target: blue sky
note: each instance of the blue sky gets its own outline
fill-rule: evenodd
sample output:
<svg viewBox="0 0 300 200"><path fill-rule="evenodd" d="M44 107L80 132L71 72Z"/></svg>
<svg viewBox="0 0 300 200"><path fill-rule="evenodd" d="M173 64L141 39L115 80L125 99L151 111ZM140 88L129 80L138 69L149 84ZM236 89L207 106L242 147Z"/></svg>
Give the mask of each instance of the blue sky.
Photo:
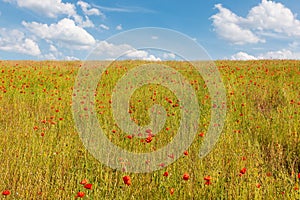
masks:
<svg viewBox="0 0 300 200"><path fill-rule="evenodd" d="M128 1L104 0L97 1L93 0L76 1L72 0L45 0L41 1L27 0L0 0L0 59L29 59L40 60L49 59L62 60L85 59L97 45L105 55L103 59L113 59L119 53L119 49L131 51L129 58L151 60L175 59L171 52L164 54L137 49L133 45L128 43L124 39L123 44L116 44L105 40L119 33L137 28L148 27L156 27L169 29L185 34L204 48L212 59L300 59L300 5L299 0L250 0L239 3L227 0L218 0L203 1L195 0L185 1L163 0L153 0L149 1L133 0ZM153 39L158 36L153 33Z"/></svg>

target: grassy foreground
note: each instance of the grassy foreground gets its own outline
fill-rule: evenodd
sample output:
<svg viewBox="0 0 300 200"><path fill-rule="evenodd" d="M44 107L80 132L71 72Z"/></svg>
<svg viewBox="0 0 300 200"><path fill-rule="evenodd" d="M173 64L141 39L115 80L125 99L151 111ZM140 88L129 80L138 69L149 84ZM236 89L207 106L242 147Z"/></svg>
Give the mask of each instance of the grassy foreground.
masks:
<svg viewBox="0 0 300 200"><path fill-rule="evenodd" d="M80 62L66 62L0 61L0 183L1 199L74 199L75 197L85 199L300 199L300 163L300 61L270 61L249 61L245 62L221 61L216 62L221 74L227 93L227 113L225 126L218 142L212 152L201 161L198 157L199 149L206 133L210 118L210 99L208 91L202 79L186 62L164 62L180 72L189 80L197 95L201 112L199 130L192 145L182 153L182 157L172 164L155 172L137 174L113 170L97 161L84 147L76 130L72 114L72 99L74 82L81 64ZM118 146L133 152L150 152L162 147L171 141L177 131L180 118L180 103L174 94L162 86L149 84L137 90L131 98L129 114L134 122L140 125L145 125L150 122L147 109L155 103L159 103L166 108L168 118L162 131L150 141L136 138L130 133L125 133L115 124L111 111L111 94L118 79L131 69L143 63L142 61L120 61L114 63L103 75L98 85L95 106L99 120L109 139Z"/></svg>

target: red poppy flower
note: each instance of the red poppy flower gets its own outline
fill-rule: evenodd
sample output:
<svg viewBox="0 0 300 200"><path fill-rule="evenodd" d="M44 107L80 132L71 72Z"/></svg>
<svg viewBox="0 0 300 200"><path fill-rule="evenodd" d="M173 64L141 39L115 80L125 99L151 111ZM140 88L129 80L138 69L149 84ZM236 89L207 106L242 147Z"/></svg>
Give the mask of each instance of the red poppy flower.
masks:
<svg viewBox="0 0 300 200"><path fill-rule="evenodd" d="M87 184L87 179L83 179L83 180L79 183L83 185Z"/></svg>
<svg viewBox="0 0 300 200"><path fill-rule="evenodd" d="M168 175L169 175L167 171L165 172L164 172L163 176L168 177Z"/></svg>
<svg viewBox="0 0 300 200"><path fill-rule="evenodd" d="M85 193L81 191L80 190L77 194L76 198L79 198L77 197L81 198L85 196Z"/></svg>
<svg viewBox="0 0 300 200"><path fill-rule="evenodd" d="M300 180L300 173L298 173L298 177Z"/></svg>
<svg viewBox="0 0 300 200"><path fill-rule="evenodd" d="M206 181L211 181L212 177L211 179L211 176L207 175L209 176L205 176L204 179Z"/></svg>
<svg viewBox="0 0 300 200"><path fill-rule="evenodd" d="M90 184L86 184L85 183L84 188L89 189L91 190L92 188L92 184L88 183Z"/></svg>
<svg viewBox="0 0 300 200"><path fill-rule="evenodd" d="M184 155L188 156L186 155L188 155L188 151L184 151Z"/></svg>
<svg viewBox="0 0 300 200"><path fill-rule="evenodd" d="M211 181L207 181L203 184L207 185L211 185L212 184Z"/></svg>
<svg viewBox="0 0 300 200"><path fill-rule="evenodd" d="M148 143L150 143L152 141L152 137L150 136L148 136L145 141Z"/></svg>
<svg viewBox="0 0 300 200"><path fill-rule="evenodd" d="M131 180L129 176L124 176L123 179L124 183L129 186L130 184L131 186Z"/></svg>
<svg viewBox="0 0 300 200"><path fill-rule="evenodd" d="M247 169L246 168L242 168L240 171L240 175L241 173L242 175L246 173Z"/></svg>
<svg viewBox="0 0 300 200"><path fill-rule="evenodd" d="M10 191L8 190L4 190L2 193L2 195L6 196L9 195L10 195Z"/></svg>
<svg viewBox="0 0 300 200"><path fill-rule="evenodd" d="M184 180L186 181L189 180L189 174L185 173L184 172L183 179Z"/></svg>
<svg viewBox="0 0 300 200"><path fill-rule="evenodd" d="M173 189L175 188L171 188L170 190L170 194L173 195L175 190Z"/></svg>
<svg viewBox="0 0 300 200"><path fill-rule="evenodd" d="M204 137L204 133L202 131L199 135L200 137Z"/></svg>

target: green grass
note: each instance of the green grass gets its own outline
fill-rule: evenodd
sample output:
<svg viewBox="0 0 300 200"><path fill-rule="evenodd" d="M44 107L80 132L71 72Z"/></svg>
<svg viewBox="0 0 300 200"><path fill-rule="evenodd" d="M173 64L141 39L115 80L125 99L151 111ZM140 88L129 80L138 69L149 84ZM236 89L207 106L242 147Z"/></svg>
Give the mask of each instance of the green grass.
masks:
<svg viewBox="0 0 300 200"><path fill-rule="evenodd" d="M78 191L83 191L85 195L84 199L300 199L298 174L300 170L300 77L300 61L272 61L268 60L242 62L226 61L216 61L227 93L227 113L225 125L218 143L210 154L203 159L199 159L198 154L210 121L210 97L202 79L188 63L171 61L163 63L177 70L189 80L196 92L201 112L198 132L193 143L188 150L189 155L184 155L172 164L155 172L136 174L114 170L97 161L84 147L77 132L72 113L72 99L74 82L81 64L80 62L66 62L0 61L0 68L0 191L10 190L11 194L0 198L13 199L74 199ZM147 125L150 120L147 109L156 103L162 105L167 111L168 115L164 129L148 144L135 137L128 140L127 136L134 133L125 133L116 125L112 115L110 100L114 85L129 70L144 63L140 61L120 61L112 64L108 69L108 73L103 75L98 85L95 106L99 122L111 142L131 152L151 152L168 144L177 133L180 120L180 107L172 107L178 100L170 90L159 85L151 84L139 88L133 95L130 101L132 121L140 125ZM84 178L93 185L91 190L85 189L80 183ZM131 186L125 185L122 178L126 175L131 176ZM209 175L213 178L210 185L205 185L204 177ZM188 173L191 178L187 181L183 180L183 173ZM244 175L239 175L242 168L248 169ZM173 100L172 105L167 101L166 97ZM168 177L163 176L165 171L170 172ZM170 194L170 189L174 187L174 194ZM204 137L198 136L203 131ZM258 189L257 184L261 185Z"/></svg>

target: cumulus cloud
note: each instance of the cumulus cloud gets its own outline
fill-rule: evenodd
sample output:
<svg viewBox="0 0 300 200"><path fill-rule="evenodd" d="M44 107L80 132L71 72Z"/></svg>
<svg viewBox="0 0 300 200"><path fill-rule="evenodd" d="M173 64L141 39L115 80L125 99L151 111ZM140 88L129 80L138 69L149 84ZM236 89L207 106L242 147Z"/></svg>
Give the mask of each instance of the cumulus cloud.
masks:
<svg viewBox="0 0 300 200"><path fill-rule="evenodd" d="M244 52L239 52L231 56L231 60L256 60L258 59L254 56L248 54Z"/></svg>
<svg viewBox="0 0 300 200"><path fill-rule="evenodd" d="M123 28L121 24L120 23L117 27L116 25L116 30L122 30Z"/></svg>
<svg viewBox="0 0 300 200"><path fill-rule="evenodd" d="M11 30L8 30L4 28L0 28L0 50L5 51L11 52L15 52L19 53L33 56L37 56L41 54L41 52L37 43L31 39L30 38L26 38L24 33L20 31L15 29Z"/></svg>
<svg viewBox="0 0 300 200"><path fill-rule="evenodd" d="M270 1L266 0L262 0L262 1L259 5L252 8L249 13L247 17L247 19L250 25L252 25L254 29L269 31L280 33L284 33L288 35L289 36L300 36L300 22L288 7L287 9L283 4Z"/></svg>
<svg viewBox="0 0 300 200"><path fill-rule="evenodd" d="M106 41L99 41L96 48L94 49L93 54L93 58L91 59L111 59L109 60L116 59L121 59L119 58L126 59L136 59L143 60L156 61L160 61L161 59L151 54L150 54L146 51L142 50L138 50L128 44L116 44L110 43Z"/></svg>
<svg viewBox="0 0 300 200"><path fill-rule="evenodd" d="M88 49L96 43L94 37L81 27L77 26L73 20L66 18L64 18L57 23L51 24L50 25L34 22L27 22L23 21L22 24L30 31L37 36L41 38L46 40L55 41L60 43L67 47L77 49L77 50L82 49Z"/></svg>
<svg viewBox="0 0 300 200"><path fill-rule="evenodd" d="M133 49L134 50L130 50L126 52L126 57L134 59L142 60L153 61L161 61L161 59L155 56L150 54L150 56L148 52L143 50L139 50Z"/></svg>
<svg viewBox="0 0 300 200"><path fill-rule="evenodd" d="M16 3L19 7L28 9L37 13L40 15L45 16L51 18L56 18L60 15L66 15L70 18L74 19L77 24L81 27L94 27L94 25L92 21L87 17L89 16L85 16L85 19L81 16L77 14L75 5L71 3L64 3L60 0L45 0L41 1L27 0L3 0L6 2L12 3ZM89 9L91 6L87 3L82 1L78 1L77 3L82 9L85 15L103 15L98 9L94 8Z"/></svg>
<svg viewBox="0 0 300 200"><path fill-rule="evenodd" d="M296 60L300 58L300 52L294 52L290 50L284 49L276 51L271 51L261 54L257 55L259 56L254 56L249 54L245 52L239 52L231 56L231 59L234 60L249 60L266 59L294 59Z"/></svg>
<svg viewBox="0 0 300 200"><path fill-rule="evenodd" d="M82 20L84 19L80 16L76 14L76 15L73 16L74 20L78 25L79 26L84 28L88 28L95 27L94 23L90 20L88 16L85 16L85 20Z"/></svg>
<svg viewBox="0 0 300 200"><path fill-rule="evenodd" d="M163 58L166 59L175 59L176 57L177 56L173 53L163 53Z"/></svg>
<svg viewBox="0 0 300 200"><path fill-rule="evenodd" d="M268 52L264 54L258 56L259 59L300 59L300 53L298 52L294 52L290 50L284 49L283 50L273 51Z"/></svg>
<svg viewBox="0 0 300 200"><path fill-rule="evenodd" d="M50 45L49 50L51 52L58 52L57 48L53 45Z"/></svg>
<svg viewBox="0 0 300 200"><path fill-rule="evenodd" d="M100 16L99 15L103 16L105 15L101 12L100 11L99 9L95 8L91 8L91 5L88 3L83 1L79 1L78 0L77 5L81 7L81 8L84 13L84 14L89 15L96 15Z"/></svg>
<svg viewBox="0 0 300 200"><path fill-rule="evenodd" d="M218 13L210 17L212 18L213 24L215 32L221 37L226 40L234 44L238 44L242 45L248 43L253 43L266 42L262 37L263 36L277 37L279 33L286 36L291 36L300 37L300 22L292 12L289 8L285 7L283 4L272 1L266 0L262 0L260 4L250 9L247 16L245 18L237 15L228 9L223 7L220 3L214 6L218 9Z"/></svg>
<svg viewBox="0 0 300 200"><path fill-rule="evenodd" d="M76 14L76 12L74 4L70 3L64 3L60 0L45 0L41 1L29 0L3 0L6 2L12 3L16 3L19 7L28 9L33 11L41 15L44 15L51 18L55 18L59 15L62 14L70 16L72 16Z"/></svg>
<svg viewBox="0 0 300 200"><path fill-rule="evenodd" d="M114 58L119 56L123 53L129 50L131 50L133 49L130 45L126 44L122 44L118 45L110 43L109 43L106 41L99 41L96 46L96 47L93 52L94 55L108 58Z"/></svg>
<svg viewBox="0 0 300 200"><path fill-rule="evenodd" d="M66 56L65 55L64 60L72 61L77 60L81 60L79 58L72 56Z"/></svg>
<svg viewBox="0 0 300 200"><path fill-rule="evenodd" d="M217 34L224 39L230 41L231 43L238 44L242 45L242 44L263 42L265 41L261 39L252 32L247 26L243 26L244 22L245 24L245 19L242 18L238 16L229 10L221 6L223 5L219 4L215 5L215 7L220 10L217 14L212 16L211 18L213 21L213 25Z"/></svg>
<svg viewBox="0 0 300 200"><path fill-rule="evenodd" d="M103 24L100 24L100 28L106 30L108 30L111 29L107 26Z"/></svg>

